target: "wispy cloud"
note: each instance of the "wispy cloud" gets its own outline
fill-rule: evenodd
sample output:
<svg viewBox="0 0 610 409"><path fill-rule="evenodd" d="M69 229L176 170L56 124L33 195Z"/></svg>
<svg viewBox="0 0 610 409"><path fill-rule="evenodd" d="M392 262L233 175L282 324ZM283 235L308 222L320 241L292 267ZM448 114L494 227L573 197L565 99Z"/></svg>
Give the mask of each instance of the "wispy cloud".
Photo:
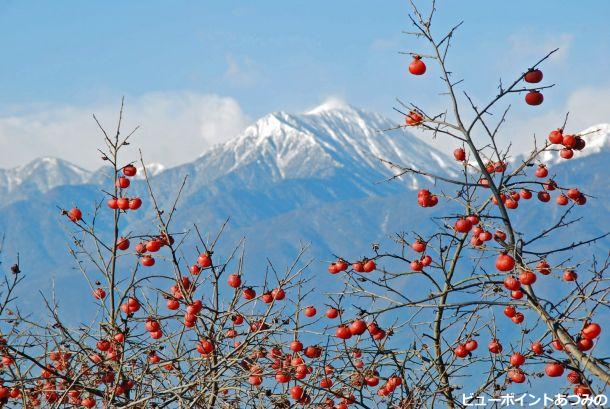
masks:
<svg viewBox="0 0 610 409"><path fill-rule="evenodd" d="M167 167L193 160L213 144L225 141L238 133L247 125L248 119L236 99L210 94L200 94L189 92L156 92L126 99L124 132L138 125L142 126L132 138L132 148L141 148L147 162L159 162ZM0 167L10 167L25 163L39 156L54 156L62 158L89 169L93 169L102 165L96 148L104 146L101 134L92 117L93 112L108 129L115 130L119 101L99 103L88 106L44 106L15 110L11 113L0 117L0 145L2 149L0 156ZM130 157L125 160L136 160L137 149L130 149Z"/></svg>
<svg viewBox="0 0 610 409"><path fill-rule="evenodd" d="M238 58L232 55L227 55L227 67L223 75L223 79L233 86L238 87L250 87L259 84L262 79L262 76L258 67L252 59L248 57Z"/></svg>
<svg viewBox="0 0 610 409"><path fill-rule="evenodd" d="M393 37L391 38L377 38L371 43L370 48L373 51L385 51L395 49L396 51L399 47L399 44L397 38Z"/></svg>
<svg viewBox="0 0 610 409"><path fill-rule="evenodd" d="M513 61L533 61L545 55L556 47L560 49L548 59L550 63L559 63L565 61L568 57L570 53L574 37L572 34L567 33L549 34L543 35L529 31L521 31L508 36L508 42L509 48L506 57Z"/></svg>

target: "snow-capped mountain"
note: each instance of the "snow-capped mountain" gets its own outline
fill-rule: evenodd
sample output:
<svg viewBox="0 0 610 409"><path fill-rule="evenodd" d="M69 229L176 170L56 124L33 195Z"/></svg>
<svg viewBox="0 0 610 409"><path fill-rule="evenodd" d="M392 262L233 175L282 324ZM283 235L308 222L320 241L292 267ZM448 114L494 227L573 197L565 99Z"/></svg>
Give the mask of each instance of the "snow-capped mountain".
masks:
<svg viewBox="0 0 610 409"><path fill-rule="evenodd" d="M203 184L209 184L229 175L238 175L242 182L253 186L295 179L326 179L337 176L346 177L354 181L370 194L376 193L369 185L392 176L395 171L379 160L383 159L402 165L408 165L446 175L455 173L456 167L444 154L419 140L403 129L396 129L396 123L375 113L366 112L342 103L328 102L304 114L291 114L284 112L271 113L261 118L237 136L225 143L214 146L194 162L169 169L158 163L146 165L149 176L162 175L166 178L190 176L192 188L197 189ZM13 169L0 170L0 192L11 193L25 185L32 186L42 193L58 186L91 183L96 184L101 183L108 173L104 168L90 172L62 160L54 158L42 158ZM410 175L404 181L412 188L416 188L421 178ZM138 179L143 177L143 170L139 167Z"/></svg>
<svg viewBox="0 0 610 409"><path fill-rule="evenodd" d="M215 166L214 158L223 158L232 164L225 172L231 172L254 163L267 168L272 179L327 178L339 169L348 169L360 177L373 173L388 175L388 167L379 161L379 158L402 164L408 163L424 169L440 169L450 171L448 158L433 148L416 139L410 134L402 130L384 131L396 127L396 123L376 114L362 111L348 105L324 104L304 114L296 115L280 112L267 115L249 127L239 136L209 151L198 161L200 165Z"/></svg>
<svg viewBox="0 0 610 409"><path fill-rule="evenodd" d="M301 114L278 112L264 116L228 142L212 147L194 162L167 169L157 165L147 166L153 188L161 206L171 205L183 180L188 177L173 223L175 230L188 231L195 222L201 230L213 233L228 216L232 219L222 242L229 245L246 236L248 253L270 255L280 265L293 257L303 242L312 242L310 256L319 260L328 260L333 252L356 258L368 250L371 242L389 243L388 236L399 231L415 231L426 228L436 209L429 209L424 213L417 207L414 189L432 184L427 178L409 176L399 180L385 181L395 173L378 158L444 175L450 175L457 171L454 160L402 129L395 129L396 123L379 115L333 101ZM21 253L24 270L44 281L51 276L68 278L77 273L68 267L74 264L63 246L69 239L57 208L78 205L88 218L104 197L99 188L113 184L107 169L88 172L60 160L40 159L22 167L0 171L0 192L11 194L0 205L0 233L6 236L4 256ZM571 160L558 162L552 167L558 183L578 187L584 192L590 192L599 198L574 211L608 215L607 166L610 155L610 124L591 127L600 131L586 135L587 147ZM144 182L134 178L129 195L138 195L146 200L137 215L127 215L126 232L150 231L150 226L155 224ZM531 211L521 212L531 226L538 227L560 210L550 204L546 207L532 206ZM571 231L571 237L584 237L610 230L610 221L606 218L593 224L580 224ZM99 229L110 222L103 207L96 223ZM265 257L253 260L254 268L264 269Z"/></svg>
<svg viewBox="0 0 610 409"><path fill-rule="evenodd" d="M574 158L577 159L592 155L598 154L605 151L610 151L610 124L606 123L592 126L577 133L579 135L586 141L586 148L581 151L576 151ZM558 152L545 152L542 159L547 163L557 164L565 161L560 157Z"/></svg>
<svg viewBox="0 0 610 409"><path fill-rule="evenodd" d="M146 172L149 176L155 176L164 171L166 168L163 164L155 162L146 165ZM137 172L138 172L135 177L141 179L145 178L145 174L143 165L137 164L136 163Z"/></svg>
<svg viewBox="0 0 610 409"><path fill-rule="evenodd" d="M43 157L24 165L9 169L0 169L0 194L8 194L23 189L34 189L41 192L45 192L58 186L69 184L78 184L85 183L90 176L90 172L68 162L57 158L47 157Z"/></svg>
<svg viewBox="0 0 610 409"><path fill-rule="evenodd" d="M340 179L341 185L351 185L365 195L374 195L385 189L395 190L396 186L382 185L374 188L374 182L380 182L393 175L394 171L381 162L380 158L399 164L414 166L446 175L455 172L452 161L443 154L402 129L388 130L396 127L396 123L377 114L366 112L347 105L325 104L304 114L292 114L281 112L268 114L244 130L241 134L225 143L213 147L192 163L167 170L160 177L178 179L188 174L191 181L191 189L229 179L231 187L237 184L254 188L295 180L313 179L318 180ZM409 175L404 181L412 188L416 188L421 178Z"/></svg>
<svg viewBox="0 0 610 409"><path fill-rule="evenodd" d="M15 202L39 194L43 194L54 188L61 186L89 184L102 184L111 172L103 167L93 172L79 167L65 160L52 157L42 157L20 166L7 169L0 169L0 194L5 198L0 206ZM151 163L146 166L149 176L155 176L166 169L161 163ZM139 173L135 179L144 179L142 167L138 166Z"/></svg>

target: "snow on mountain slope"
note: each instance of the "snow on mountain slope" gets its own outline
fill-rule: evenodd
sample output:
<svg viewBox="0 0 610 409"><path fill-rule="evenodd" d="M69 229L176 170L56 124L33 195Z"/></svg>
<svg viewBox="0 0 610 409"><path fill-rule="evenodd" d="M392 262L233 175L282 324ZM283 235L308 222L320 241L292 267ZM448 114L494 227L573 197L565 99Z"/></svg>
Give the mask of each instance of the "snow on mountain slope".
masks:
<svg viewBox="0 0 610 409"><path fill-rule="evenodd" d="M7 194L12 192L21 187L28 186L36 189L41 192L45 192L55 187L68 184L76 184L85 183L90 176L90 172L68 162L57 158L43 157L24 165L8 169L0 169L0 192Z"/></svg>
<svg viewBox="0 0 610 409"><path fill-rule="evenodd" d="M247 128L238 136L221 145L216 145L206 152L185 171L194 172L203 184L232 173L237 174L243 171L243 177L252 182L263 182L261 178L271 183L291 179L326 179L339 174L372 183L383 180L394 173L389 167L381 162L379 157L401 165L408 165L448 175L455 172L454 164L448 157L402 129L385 131L396 127L396 123L377 114L366 112L347 105L325 104L304 114L289 114L285 112L277 112L265 116ZM408 176L407 182L410 188L417 188L420 178Z"/></svg>
<svg viewBox="0 0 610 409"><path fill-rule="evenodd" d="M446 175L455 172L453 161L441 153L402 129L383 131L397 126L394 122L376 114L363 111L342 103L326 103L306 113L294 114L279 112L264 116L228 142L212 147L196 161L168 169L156 164L149 166L149 175L154 177L161 194L169 197L185 176L190 178L184 195L192 194L199 202L206 189L212 189L204 194L221 194L228 191L238 191L261 192L265 190L270 199L277 189L286 189L287 181L299 181L282 198L295 200L298 195L306 193L312 200L326 195L330 198L359 197L394 192L407 188L414 189L421 185L422 177L406 175L403 182L380 183L395 173L378 159L386 159L398 164L412 166ZM0 171L0 193L12 193L4 205L63 185L94 184L106 184L110 175L107 168L103 167L91 173L59 159L43 158L20 167Z"/></svg>
<svg viewBox="0 0 610 409"><path fill-rule="evenodd" d="M146 168L146 172L149 177L157 175L167 169L163 164L155 162L153 163L145 164ZM136 178L139 179L144 179L145 175L143 170L143 166L140 164L136 164L137 171Z"/></svg>
<svg viewBox="0 0 610 409"><path fill-rule="evenodd" d="M173 223L177 230L189 230L194 222L204 230L213 231L230 216L231 220L225 243L234 243L244 236L250 237L249 251L253 254L273 254L276 262L289 261L297 250L295 246L304 241L313 243L312 255L322 259L335 251L360 252L372 241L383 240L388 234L406 229L420 231L430 228L429 217L434 213L417 211L414 188L425 181L410 176L401 182L378 183L394 173L376 158L381 157L399 164L447 174L455 172L455 161L403 130L380 132L396 125L393 121L334 101L302 114L274 113L261 118L232 140L212 148L196 161L168 169L155 168L152 185L161 206L171 206L184 177L189 176ZM65 268L73 262L62 246L68 240L57 207L78 204L89 218L97 202L105 198L99 187L113 183L107 168L90 173L61 160L44 158L21 167L0 171L0 194L5 193L0 208L0 235L6 234L5 254L12 255L20 252L25 267L42 281L54 274L69 276L75 272ZM571 160L564 160L554 166L558 184L564 186L576 186L596 197L585 207L573 210L592 217L608 214L607 163L610 158L610 125L601 125L589 128L599 131L586 135L587 147ZM558 217L559 207L550 205L519 213L531 230L547 228ZM156 219L147 199L140 212L126 215L125 232L148 232ZM608 218L598 217L594 224L589 219L570 230L570 240L586 239L610 230ZM135 179L128 194L145 198L148 194L143 182ZM100 231L108 227L110 213L102 211L98 220Z"/></svg>
<svg viewBox="0 0 610 409"><path fill-rule="evenodd" d="M333 179L357 186L368 195L387 187L387 183L375 184L393 175L394 171L378 159L382 158L404 166L409 166L446 175L454 174L456 170L454 160L418 139L404 129L395 129L396 123L377 114L364 111L336 100L331 100L301 115L278 112L266 115L248 127L239 135L225 143L212 147L194 162L168 169L159 164L150 164L148 173L170 189L188 173L190 189L199 190L222 178L222 188L243 187L254 189L289 180L308 180L329 181ZM22 166L10 169L0 169L0 193L12 195L10 201L18 200L34 192L45 192L58 186L88 183L99 184L107 181L108 174L102 169L95 172L89 172L63 160L52 158L41 158ZM610 124L600 124L579 132L587 142L587 146L582 152L576 152L573 160L605 151L610 150ZM394 191L400 185L414 190L421 185L422 177L407 175L402 183L393 183ZM550 163L561 162L556 152L547 152L544 159Z"/></svg>
<svg viewBox="0 0 610 409"><path fill-rule="evenodd" d="M582 136L586 143L586 147L581 151L575 151L574 156L572 160L600 153L606 151L610 151L610 123L603 123L601 124L595 125L579 132L576 134ZM558 152L545 152L543 158L545 162L552 163L558 163L566 161L560 157Z"/></svg>
<svg viewBox="0 0 610 409"><path fill-rule="evenodd" d="M586 140L587 144L586 150L583 152L588 155L600 152L604 150L610 150L610 124L606 123L607 124L600 124L591 127L579 132L579 135L583 135L583 138Z"/></svg>

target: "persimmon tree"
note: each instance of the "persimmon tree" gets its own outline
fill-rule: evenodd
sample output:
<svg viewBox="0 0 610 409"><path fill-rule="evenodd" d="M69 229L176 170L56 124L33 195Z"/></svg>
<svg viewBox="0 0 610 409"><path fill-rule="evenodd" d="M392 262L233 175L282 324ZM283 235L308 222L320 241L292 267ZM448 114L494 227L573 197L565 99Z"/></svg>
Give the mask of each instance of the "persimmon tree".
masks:
<svg viewBox="0 0 610 409"><path fill-rule="evenodd" d="M423 49L404 53L413 57L408 70L414 76L439 75L445 90L441 96L449 103L446 112L429 112L415 101L408 103L400 101L396 110L405 116L405 127L414 127L433 136L440 144L450 140L460 146L454 151L454 159L463 167L459 177L448 177L378 158L396 171L395 179L407 174L420 175L434 183L433 188L420 190L416 200L422 208L445 207L446 214L434 218L434 230L426 234L397 234L395 238L401 252L376 248L373 255L352 265L352 269L344 276L346 299L358 296L367 307L360 316L374 322L393 322L391 330L399 339L397 329L411 334L413 355L403 354L393 371L407 375L399 402L416 402L416 406L438 406L459 407L473 403L478 396L496 397L511 391L531 392L534 384L542 395L542 385L553 385L557 390L546 390L550 395L562 392L575 397L605 392L610 379L609 363L604 351L595 353L602 327L595 321L608 313L608 254L601 254L601 261L581 247L606 238L608 233L575 243L566 232L580 219L571 217L576 207L585 206L593 192L581 192L577 186L562 186L550 177L552 169L544 160L546 152L559 152L560 160L568 160L586 147L587 134L570 133L567 128L569 116L541 142L532 138L531 154L515 160L508 147L501 144L502 125L506 122L514 95L521 95L526 105L535 106L543 103L542 91L554 85L542 85L544 63L556 50L550 51L508 83L500 82L497 94L484 104L477 104L450 67L449 59L452 40L461 22L437 38L431 27L436 8L433 1L431 9L425 14L413 3L410 17L414 30L405 34L415 37ZM557 220L543 220L548 225L541 231L531 231L518 214L533 206L561 206L565 209ZM391 264L375 277L366 274L363 263ZM538 377L563 377L565 383L542 383ZM507 325L500 320L512 321L514 330L498 329ZM397 392L381 388L378 394L386 396ZM547 288L543 297L535 290ZM525 381L530 386L518 388Z"/></svg>
<svg viewBox="0 0 610 409"><path fill-rule="evenodd" d="M544 153L558 150L565 161L586 147L586 135L568 133L566 118L542 145L533 143L531 153L518 161L512 160L509 148L501 146L499 135L510 111L502 103L524 93L527 105L543 103L542 66L554 51L542 56L507 85L500 84L497 95L479 107L449 67L450 44L460 23L438 38L432 31L435 4L425 16L414 4L411 19L421 49L407 53L414 56L408 71L415 76L440 73L449 110L433 114L414 101L395 108L405 116L405 127L415 127L442 140L458 141L454 157L463 170L455 177L442 176L379 158L396 171L394 179L413 172L432 184L413 198L422 208L420 218L435 207L429 231L395 234L396 249L375 245L364 255L336 255L325 273L308 259L305 247L288 266L278 267L270 259L266 271L250 271L244 260L245 242L228 245L222 241L225 224L214 234L195 225L184 230L173 225L186 178L170 201L160 201L142 158L136 163L124 162L132 132L122 135L122 106L116 130L110 133L98 120L105 146L99 151L109 173L109 185L89 211L66 204L61 212L71 233L70 252L90 291L77 303L92 305L90 318L75 329L53 299L44 298L49 320L34 318L22 310L14 291L27 274L18 262L5 273L0 300L0 351L2 355L0 405L8 407L169 407L192 408L233 407L394 407L398 408L463 407L478 396L494 397L523 386L536 387L547 378L563 378L544 385L580 396L604 392L610 379L608 359L598 352L602 329L598 317L608 311L608 260L591 257L582 246L603 239L606 235L575 243L559 234L576 222L570 215L592 198L576 186L563 186L549 178L553 169L543 163ZM564 213L541 231L531 232L521 226L518 213L529 206L564 206ZM316 286L317 276L328 273L341 289L330 291ZM143 218L143 231L126 231L126 218ZM541 249L551 236L554 247ZM534 291L551 287L554 291Z"/></svg>

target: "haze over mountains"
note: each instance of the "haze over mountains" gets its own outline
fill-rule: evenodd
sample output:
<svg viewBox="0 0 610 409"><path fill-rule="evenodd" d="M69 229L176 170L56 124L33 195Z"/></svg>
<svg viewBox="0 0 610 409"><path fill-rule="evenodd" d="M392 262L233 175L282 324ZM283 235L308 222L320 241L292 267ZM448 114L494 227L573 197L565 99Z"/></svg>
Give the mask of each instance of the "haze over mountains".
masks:
<svg viewBox="0 0 610 409"><path fill-rule="evenodd" d="M430 217L447 209L420 209L416 203L416 189L432 186L432 181L413 175L387 182L394 173L378 157L445 176L456 174L458 169L455 161L402 129L382 132L397 125L394 121L348 106L329 103L303 114L273 113L258 120L233 139L210 149L194 162L168 169L156 164L151 170L151 183L161 205L169 205L186 176L187 180L174 223L175 231L191 229L194 222L205 232L213 234L229 216L230 223L222 242L229 248L243 237L247 238L247 258L253 269L264 269L267 256L282 266L293 258L303 243L312 243L307 257L315 259L312 269L324 272L323 260L331 260L333 253L355 258L368 253L373 242L390 245L389 236L397 232L425 231L431 225ZM80 274L74 268L74 261L66 251L69 225L60 216L58 206L68 208L77 204L88 218L94 210L94 204L105 200L99 189L112 183L105 169L89 172L60 159L42 158L17 168L0 170L0 232L5 235L4 259L7 263L18 251L31 283L39 286L53 277L60 281L71 280ZM570 239L586 238L610 231L607 172L607 164L610 160L610 125L597 125L586 138L588 147L569 161L548 160L554 165L549 169L559 184L574 185L595 196L585 207L574 209L575 217L584 216L585 220L570 229ZM128 215L124 232L149 232L154 220L143 181L134 180L129 194L142 196L145 204L135 215ZM547 226L558 216L561 209L553 203L518 210L519 217L531 231ZM109 225L110 214L103 205L97 223L98 229ZM608 240L596 245L598 249L608 249ZM444 186L446 192L451 193L453 188ZM593 222L590 215L600 215Z"/></svg>

